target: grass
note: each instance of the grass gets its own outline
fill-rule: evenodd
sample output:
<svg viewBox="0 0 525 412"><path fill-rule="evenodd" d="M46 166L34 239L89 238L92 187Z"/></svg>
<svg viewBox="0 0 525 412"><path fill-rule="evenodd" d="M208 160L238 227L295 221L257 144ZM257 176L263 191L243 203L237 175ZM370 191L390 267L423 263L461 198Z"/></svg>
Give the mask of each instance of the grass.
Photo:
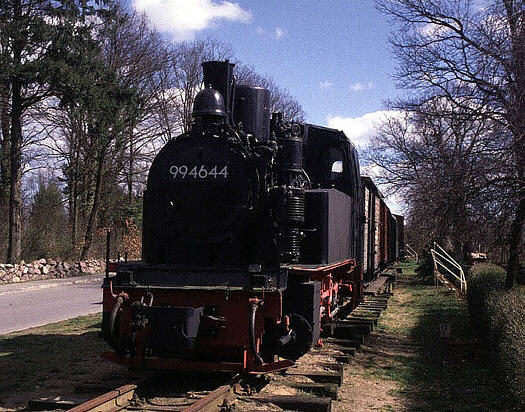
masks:
<svg viewBox="0 0 525 412"><path fill-rule="evenodd" d="M411 410L430 411L511 410L512 406L504 395L504 391L489 365L490 348L476 338L470 324L466 304L458 300L455 294L444 288L421 284L427 282L419 277L415 263L401 263L397 267L403 267L403 274L398 275L398 282L388 309L381 317L378 326L378 332L399 346L394 355L384 358L382 363L371 363L369 370L371 376L382 379L388 379L398 383L398 395L408 400ZM440 324L449 324L451 328L451 338L440 337Z"/></svg>
<svg viewBox="0 0 525 412"><path fill-rule="evenodd" d="M50 395L64 389L65 383L69 392L89 374L108 369L107 365L99 359L98 353L107 349L105 343L98 335L100 329L101 315L90 315L9 334L0 336L0 369L5 379L0 379L0 406L12 407L18 407L24 404L28 399L44 394Z"/></svg>
<svg viewBox="0 0 525 412"><path fill-rule="evenodd" d="M37 335L64 334L62 335L75 335L93 330L100 330L101 314L95 314L93 315L83 316L63 321L52 323L38 327L32 328L17 332L14 332L7 335L0 335L0 338L10 338L18 336Z"/></svg>

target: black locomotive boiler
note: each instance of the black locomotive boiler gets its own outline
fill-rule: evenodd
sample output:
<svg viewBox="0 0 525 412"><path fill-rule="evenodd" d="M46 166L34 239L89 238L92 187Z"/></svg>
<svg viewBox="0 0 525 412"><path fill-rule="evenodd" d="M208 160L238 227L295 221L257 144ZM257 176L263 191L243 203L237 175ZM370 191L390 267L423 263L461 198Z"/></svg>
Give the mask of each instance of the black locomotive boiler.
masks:
<svg viewBox="0 0 525 412"><path fill-rule="evenodd" d="M195 98L192 128L166 144L151 164L143 204L143 261L119 263L114 275L105 279L103 286L103 334L114 351L103 353L104 357L124 365L179 369L237 371L260 373L286 368L318 342L322 322L332 321L343 306L352 309L361 298L363 283L363 242L364 204L357 152L343 132L314 125L285 121L280 113L269 113L269 91L262 88L235 84L232 62L203 62L204 88Z"/></svg>

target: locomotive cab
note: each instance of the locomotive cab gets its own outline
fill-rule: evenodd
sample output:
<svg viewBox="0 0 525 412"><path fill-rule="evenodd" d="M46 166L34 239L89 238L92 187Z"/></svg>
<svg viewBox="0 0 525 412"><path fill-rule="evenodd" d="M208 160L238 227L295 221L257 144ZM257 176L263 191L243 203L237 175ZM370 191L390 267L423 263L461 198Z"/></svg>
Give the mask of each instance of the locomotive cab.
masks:
<svg viewBox="0 0 525 412"><path fill-rule="evenodd" d="M143 256L140 262L119 262L116 274L104 280L103 334L115 352L103 353L106 358L124 365L179 369L206 369L263 373L288 367L318 341L322 322L331 322L343 306L355 308L361 296L362 268L362 209L359 167L355 148L342 131L284 120L281 114L270 115L269 91L258 87L234 85L233 64L226 62L203 62L204 88L196 97L194 105L194 122L189 130L166 144L155 158L149 171L143 206Z"/></svg>

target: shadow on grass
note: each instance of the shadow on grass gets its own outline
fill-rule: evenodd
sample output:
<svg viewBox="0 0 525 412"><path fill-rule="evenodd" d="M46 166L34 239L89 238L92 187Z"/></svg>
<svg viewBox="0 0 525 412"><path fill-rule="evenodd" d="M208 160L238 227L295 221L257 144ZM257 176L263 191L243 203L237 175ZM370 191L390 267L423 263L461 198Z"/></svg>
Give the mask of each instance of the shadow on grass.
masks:
<svg viewBox="0 0 525 412"><path fill-rule="evenodd" d="M488 410L517 410L506 393L504 386L498 381L491 364L491 352L484 342L477 339L470 324L466 304L459 302L453 293L444 288L423 285L416 275L405 284L411 298L399 306L400 313L407 313L415 322L404 330L403 337L399 337L395 330L386 328L385 333L378 336L381 348L395 347L388 351L389 357L383 357L382 361L375 360L375 374L400 383L400 394L407 402L407 409L413 411L457 411ZM450 337L444 337L440 332L440 324L450 325Z"/></svg>
<svg viewBox="0 0 525 412"><path fill-rule="evenodd" d="M40 330L22 332L22 334L0 335L0 408L20 408L26 406L29 400L43 398L58 400L62 399L82 402L120 386L150 376L150 372L143 370L131 371L108 362L99 358L99 353L108 349L99 334L100 322L90 325L82 325L84 333L74 334L58 334ZM212 390L232 378L232 374L220 373L175 372L166 371L157 374L155 379L150 380L147 386L142 387L139 393L142 398L167 396L179 393L184 394L189 390ZM92 386L95 393L89 392L77 393L75 389L78 385L88 388ZM57 330L61 324L55 324L52 330Z"/></svg>
<svg viewBox="0 0 525 412"><path fill-rule="evenodd" d="M425 251L420 258L420 262L416 269L417 277L417 281L422 284L427 285L433 285L434 281L434 267L432 255L427 251Z"/></svg>
<svg viewBox="0 0 525 412"><path fill-rule="evenodd" d="M426 307L412 333L412 337L423 344L417 357L407 364L412 372L418 400L422 401L426 410L484 410L488 409L501 410L510 409L511 406L502 401L502 388L497 382L490 364L490 350L483 342L476 339L472 330L465 305L457 301L453 293L436 287L434 298L424 303ZM450 325L450 338L440 337L440 324Z"/></svg>
<svg viewBox="0 0 525 412"><path fill-rule="evenodd" d="M0 380L0 406L11 408L23 406L32 398L42 396L62 396L73 392L77 384L103 377L111 379L122 373L118 367L109 364L99 358L99 353L107 348L103 340L99 335L99 323L93 323L85 328L84 333L74 334L51 333L38 330L6 335L0 335L0 372L2 376Z"/></svg>

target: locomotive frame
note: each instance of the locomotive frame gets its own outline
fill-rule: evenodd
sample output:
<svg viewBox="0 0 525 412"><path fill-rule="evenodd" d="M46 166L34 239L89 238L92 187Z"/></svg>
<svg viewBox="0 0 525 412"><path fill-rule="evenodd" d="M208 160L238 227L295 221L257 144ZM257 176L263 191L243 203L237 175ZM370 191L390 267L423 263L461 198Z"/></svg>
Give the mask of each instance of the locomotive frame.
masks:
<svg viewBox="0 0 525 412"><path fill-rule="evenodd" d="M376 275L376 267L369 268L363 257L365 249L373 255L377 245L383 263L395 257L395 250L389 246L396 236L396 224L384 202L380 203L380 224L371 223L381 242L365 243L365 193L371 194L369 182L360 176L357 151L342 131L314 125L285 121L280 114L269 115L269 91L257 87L235 85L232 63L226 62L203 62L205 89L196 96L194 108L194 123L191 129L167 144L156 157L150 169L144 203L143 260L139 262L119 262L111 268L115 275L107 275L103 284L103 335L114 351L103 352L104 358L126 366L172 369L265 373L287 368L319 341L322 325L357 306L362 296L364 283Z"/></svg>

